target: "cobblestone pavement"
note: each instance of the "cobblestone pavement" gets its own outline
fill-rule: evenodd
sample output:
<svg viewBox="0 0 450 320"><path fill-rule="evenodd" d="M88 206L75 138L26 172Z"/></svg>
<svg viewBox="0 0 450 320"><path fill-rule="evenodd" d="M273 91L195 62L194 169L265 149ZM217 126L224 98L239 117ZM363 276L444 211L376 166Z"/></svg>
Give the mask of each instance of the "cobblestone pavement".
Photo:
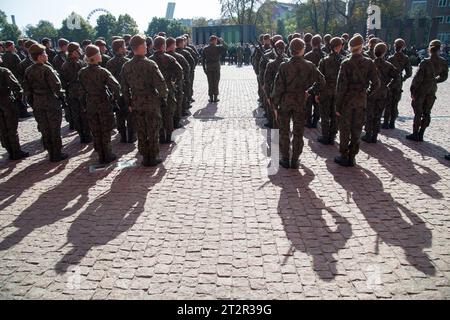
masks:
<svg viewBox="0 0 450 320"><path fill-rule="evenodd" d="M404 139L412 127L410 101L406 93L401 104L401 119L398 130L384 133L378 145L363 145L358 168L343 169L332 163L338 148L316 144L317 130L307 130L301 170L296 171L276 170L267 156L267 133L260 129L262 119L256 107L256 82L251 68L224 67L221 84L222 102L217 106L207 104L206 78L198 68L195 88L197 101L192 110L193 116L186 120L186 130L177 131L177 144L163 148L164 164L158 168L128 167L126 161L141 160L135 148L120 144L116 136L114 147L121 159L121 166L94 171L88 169L97 161L92 148L79 146L76 136L63 127L65 151L71 154L70 160L61 164L50 164L42 149L34 119L20 123L20 134L25 150L32 152L32 157L22 162L0 161L0 297L4 299L37 299L42 298L81 299L207 299L211 298L236 299L373 299L377 298L426 299L450 299L450 163L443 158L450 145L450 82L439 87L439 97L433 112L432 126L422 144L410 142Z"/></svg>

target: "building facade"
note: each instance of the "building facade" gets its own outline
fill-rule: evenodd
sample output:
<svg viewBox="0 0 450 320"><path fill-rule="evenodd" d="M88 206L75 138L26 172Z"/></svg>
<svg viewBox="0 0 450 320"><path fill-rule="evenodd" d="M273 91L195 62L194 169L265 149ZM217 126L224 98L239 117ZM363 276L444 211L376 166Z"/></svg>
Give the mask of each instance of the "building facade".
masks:
<svg viewBox="0 0 450 320"><path fill-rule="evenodd" d="M256 25L215 25L217 26L199 27L193 27L192 32L192 39L195 44L208 44L211 35L215 35L223 38L225 42L229 44L236 43L250 43L256 41L257 37L256 32Z"/></svg>
<svg viewBox="0 0 450 320"><path fill-rule="evenodd" d="M436 38L446 43L450 43L450 0L430 0L426 1L422 0L407 0L406 3L407 9L410 15L420 18L426 17L431 19L430 39Z"/></svg>

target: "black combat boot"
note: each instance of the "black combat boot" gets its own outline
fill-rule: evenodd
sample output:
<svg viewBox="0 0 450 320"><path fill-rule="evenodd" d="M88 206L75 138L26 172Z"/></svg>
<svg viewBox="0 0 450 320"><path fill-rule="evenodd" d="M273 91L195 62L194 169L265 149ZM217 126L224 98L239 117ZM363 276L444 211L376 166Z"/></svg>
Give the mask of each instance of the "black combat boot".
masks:
<svg viewBox="0 0 450 320"><path fill-rule="evenodd" d="M389 130L390 129L393 130L391 129L396 129L395 121L391 121L393 122L390 122L389 126Z"/></svg>
<svg viewBox="0 0 450 320"><path fill-rule="evenodd" d="M127 143L127 136L125 131L124 130L120 130L122 131L119 131L120 137L121 135L120 143Z"/></svg>
<svg viewBox="0 0 450 320"><path fill-rule="evenodd" d="M214 102L216 103L220 102L220 98L219 100L218 95L215 95L214 98Z"/></svg>
<svg viewBox="0 0 450 320"><path fill-rule="evenodd" d="M283 158L279 163L282 167L286 169L290 169L290 163L289 159L285 158Z"/></svg>
<svg viewBox="0 0 450 320"><path fill-rule="evenodd" d="M332 145L334 146L335 144L336 136L331 136L329 140L329 143L327 144Z"/></svg>
<svg viewBox="0 0 450 320"><path fill-rule="evenodd" d="M147 166L151 167L155 167L162 163L163 161L161 159L157 158L149 158L149 165Z"/></svg>
<svg viewBox="0 0 450 320"><path fill-rule="evenodd" d="M56 153L53 153L50 159L50 161L56 163L56 162L60 162L65 160L69 158L68 154L60 152Z"/></svg>
<svg viewBox="0 0 450 320"><path fill-rule="evenodd" d="M137 137L135 132L133 128L128 128L128 142L129 144L133 144L137 141Z"/></svg>
<svg viewBox="0 0 450 320"><path fill-rule="evenodd" d="M389 123L388 122L384 122L382 126L380 127L383 129L389 129Z"/></svg>
<svg viewBox="0 0 450 320"><path fill-rule="evenodd" d="M329 145L330 143L331 138L329 138L321 136L321 137L318 138L317 141L322 144L325 145Z"/></svg>
<svg viewBox="0 0 450 320"><path fill-rule="evenodd" d="M21 150L18 151L11 154L11 152L9 159L13 161L16 161L21 160L25 158L29 157L30 154Z"/></svg>
<svg viewBox="0 0 450 320"><path fill-rule="evenodd" d="M413 134L406 136L406 139L413 141L419 142L420 141L419 134L418 132L414 132Z"/></svg>
<svg viewBox="0 0 450 320"><path fill-rule="evenodd" d="M319 118L314 118L312 122L312 128L318 128Z"/></svg>
<svg viewBox="0 0 450 320"><path fill-rule="evenodd" d="M366 133L365 136L362 137L361 140L367 143L372 143L372 139L373 139L372 135L371 135L368 133Z"/></svg>
<svg viewBox="0 0 450 320"><path fill-rule="evenodd" d="M291 169L298 170L300 166L300 164L299 160L295 159L292 159L291 162Z"/></svg>
<svg viewBox="0 0 450 320"><path fill-rule="evenodd" d="M215 98L211 95L210 94L208 102L212 103L215 102L214 99Z"/></svg>
<svg viewBox="0 0 450 320"><path fill-rule="evenodd" d="M372 136L372 139L370 143L377 144L378 142L378 134L376 134Z"/></svg>
<svg viewBox="0 0 450 320"><path fill-rule="evenodd" d="M419 140L417 141L422 142L424 141L424 136L425 130L423 129L419 131L418 136Z"/></svg>
<svg viewBox="0 0 450 320"><path fill-rule="evenodd" d="M446 160L450 160L450 154L448 155L446 155L445 158Z"/></svg>
<svg viewBox="0 0 450 320"><path fill-rule="evenodd" d="M340 156L339 156L335 158L335 163L339 164L339 165L344 167L348 167L352 166L350 164L350 160L348 158Z"/></svg>

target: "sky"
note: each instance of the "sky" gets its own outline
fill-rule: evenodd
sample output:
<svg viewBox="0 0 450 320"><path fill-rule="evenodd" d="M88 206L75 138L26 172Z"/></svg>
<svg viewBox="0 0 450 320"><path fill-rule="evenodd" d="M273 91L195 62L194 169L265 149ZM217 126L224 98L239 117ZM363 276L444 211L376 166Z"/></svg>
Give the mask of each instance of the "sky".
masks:
<svg viewBox="0 0 450 320"><path fill-rule="evenodd" d="M63 1L59 0L0 0L0 10L4 11L9 18L9 23L11 14L16 15L16 24L22 29L29 24L35 25L41 20L47 20L53 23L56 28L60 28L62 20L68 17L71 12L74 11L80 14L85 18L95 9L102 8L107 10L117 17L118 15L128 13L136 20L141 31L145 31L152 17L165 17L168 2L176 2L176 5L174 18L184 18L203 17L215 19L220 17L220 7L219 0L174 0L170 1L164 0L161 1L153 0L67 0ZM97 13L92 19L91 24L95 25L96 18L101 13Z"/></svg>

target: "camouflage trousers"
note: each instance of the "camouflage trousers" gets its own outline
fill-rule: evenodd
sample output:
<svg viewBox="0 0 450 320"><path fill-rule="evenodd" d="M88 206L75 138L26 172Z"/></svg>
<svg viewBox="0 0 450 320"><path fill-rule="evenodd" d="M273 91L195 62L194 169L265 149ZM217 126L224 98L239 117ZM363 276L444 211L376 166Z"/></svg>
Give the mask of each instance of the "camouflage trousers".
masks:
<svg viewBox="0 0 450 320"><path fill-rule="evenodd" d="M332 138L336 136L337 132L337 125L335 105L335 95L332 93L327 93L320 96L320 106L319 104L321 122L322 136L326 138Z"/></svg>
<svg viewBox="0 0 450 320"><path fill-rule="evenodd" d="M117 129L121 135L124 139L128 138L128 140L133 138L135 136L136 128L135 121L135 117L133 112L129 112L129 110L125 110L125 102L122 97L118 102L120 109L120 110L116 112L116 119Z"/></svg>
<svg viewBox="0 0 450 320"><path fill-rule="evenodd" d="M111 134L115 124L114 115L110 108L108 101L106 99L102 100L98 99L93 99L88 101L87 106L87 115L90 129L92 133L95 151L98 153L100 162L108 161L112 157Z"/></svg>
<svg viewBox="0 0 450 320"><path fill-rule="evenodd" d="M317 104L315 100L315 96L311 96L307 99L306 106L306 122L309 124L316 124L319 122L320 118L320 108L318 104Z"/></svg>
<svg viewBox="0 0 450 320"><path fill-rule="evenodd" d="M174 93L169 93L169 95L167 101L167 105L161 109L162 121L162 125L160 129L160 137L164 139L165 138L170 138L174 130L174 115L177 108L177 101L175 97Z"/></svg>
<svg viewBox="0 0 450 320"><path fill-rule="evenodd" d="M402 96L402 90L391 90L389 93L388 101L384 112L384 123L389 124L395 124L395 122L399 115L398 106Z"/></svg>
<svg viewBox="0 0 450 320"><path fill-rule="evenodd" d="M9 155L13 157L20 152L20 146L19 139L17 131L18 127L18 111L11 101L8 97L0 97L0 137L1 145L8 151Z"/></svg>
<svg viewBox="0 0 450 320"><path fill-rule="evenodd" d="M208 95L211 96L215 95L218 96L219 94L219 84L221 75L220 68L220 64L210 64L212 65L207 65L206 69L206 73L208 81Z"/></svg>
<svg viewBox="0 0 450 320"><path fill-rule="evenodd" d="M184 106L186 102L186 96L181 88L180 87L176 93L176 108L174 113L173 120L174 126L178 125L180 122L182 118L182 114Z"/></svg>
<svg viewBox="0 0 450 320"><path fill-rule="evenodd" d="M62 149L61 128L62 118L62 111L60 102L52 95L34 95L33 112L37 123L38 129L42 136L42 142L44 147L49 153L51 158L59 156Z"/></svg>
<svg viewBox="0 0 450 320"><path fill-rule="evenodd" d="M138 148L141 155L145 157L149 157L153 159L157 158L159 154L160 150L159 143L160 133L160 129L162 118L160 112L155 110L144 110L134 110L135 116L138 139Z"/></svg>
<svg viewBox="0 0 450 320"><path fill-rule="evenodd" d="M431 121L431 112L435 102L436 98L435 94L430 94L426 95L417 96L415 100L411 103L415 114L414 118L414 122L413 126L414 132L424 131L430 125Z"/></svg>
<svg viewBox="0 0 450 320"><path fill-rule="evenodd" d="M70 115L73 127L78 133L81 139L90 138L91 135L89 125L88 117L86 111L84 111L78 98L69 98L67 101L68 107L70 111Z"/></svg>
<svg viewBox="0 0 450 320"><path fill-rule="evenodd" d="M365 121L365 109L364 105L362 106L358 106L352 107L350 106L344 107L340 117L338 119L338 123L340 134L340 151L341 155L345 158L352 158L356 156L359 152L360 148L360 140L362 131Z"/></svg>
<svg viewBox="0 0 450 320"><path fill-rule="evenodd" d="M304 105L298 106L282 106L278 112L279 114L280 152L280 157L283 159L290 159L295 162L299 159L303 151L304 145L304 139L303 141L305 122L305 118ZM291 141L290 138L291 130L290 132L291 123L291 119L293 123L293 128L292 135L293 133L292 148L292 159L290 156Z"/></svg>
<svg viewBox="0 0 450 320"><path fill-rule="evenodd" d="M387 97L380 97L376 98L375 97L368 99L366 113L366 120L365 131L370 135L374 136L380 134L381 124L381 120L383 113L383 111L388 101Z"/></svg>

